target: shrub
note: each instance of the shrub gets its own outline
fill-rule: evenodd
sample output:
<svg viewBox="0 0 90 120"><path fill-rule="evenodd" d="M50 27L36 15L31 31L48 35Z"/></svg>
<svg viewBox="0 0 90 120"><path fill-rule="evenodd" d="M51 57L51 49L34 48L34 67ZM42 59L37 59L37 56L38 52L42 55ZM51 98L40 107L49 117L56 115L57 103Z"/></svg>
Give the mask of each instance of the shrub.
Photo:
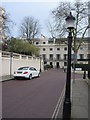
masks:
<svg viewBox="0 0 90 120"><path fill-rule="evenodd" d="M52 67L48 64L47 64L45 65L44 66L44 70L47 70L51 68Z"/></svg>
<svg viewBox="0 0 90 120"><path fill-rule="evenodd" d="M20 39L15 40L17 39L11 39L13 40L8 40L7 45L8 43L8 51L10 52L12 52L10 51L15 52L20 54L31 55L39 56L40 50L40 49L31 44L27 41L19 40Z"/></svg>
<svg viewBox="0 0 90 120"><path fill-rule="evenodd" d="M75 64L75 68L82 68L83 72L84 70L87 71L88 71L89 67L88 68L88 64ZM72 67L73 69L73 65L72 63Z"/></svg>

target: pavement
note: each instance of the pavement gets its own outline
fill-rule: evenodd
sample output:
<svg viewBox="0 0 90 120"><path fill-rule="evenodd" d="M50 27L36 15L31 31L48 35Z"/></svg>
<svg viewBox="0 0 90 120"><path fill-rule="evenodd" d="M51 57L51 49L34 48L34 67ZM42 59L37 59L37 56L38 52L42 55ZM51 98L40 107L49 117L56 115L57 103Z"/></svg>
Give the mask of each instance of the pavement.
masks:
<svg viewBox="0 0 90 120"><path fill-rule="evenodd" d="M12 76L8 75L4 75L6 76L1 76L0 78L0 82L1 82L4 81L2 82L7 81L13 79L13 76L11 75Z"/></svg>
<svg viewBox="0 0 90 120"><path fill-rule="evenodd" d="M89 119L89 101L90 87L90 80L88 79L79 79L81 78L78 79L73 81L72 79L71 85L72 83L71 88L71 104L72 102L71 111L71 117L72 119L79 118L83 118L87 119L85 118Z"/></svg>

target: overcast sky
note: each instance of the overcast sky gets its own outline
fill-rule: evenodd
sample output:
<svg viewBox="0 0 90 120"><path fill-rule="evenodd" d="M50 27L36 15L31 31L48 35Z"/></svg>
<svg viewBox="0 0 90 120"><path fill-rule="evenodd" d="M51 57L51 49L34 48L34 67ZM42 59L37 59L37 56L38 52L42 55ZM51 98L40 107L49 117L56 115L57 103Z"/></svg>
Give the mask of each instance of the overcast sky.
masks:
<svg viewBox="0 0 90 120"><path fill-rule="evenodd" d="M50 17L51 15L51 11L58 6L61 1L62 3L62 0L17 0L13 0L13 3L12 0L3 0L2 5L2 7L4 7L7 13L10 14L10 18L16 23L16 27L15 25L14 29L12 29L12 36L17 37L19 36L19 27L21 22L25 16L32 16L40 21L41 27L42 25L41 34L43 34L48 37L49 35L46 25L47 21ZM65 2L70 1L68 2L73 2L76 0L63 0Z"/></svg>
<svg viewBox="0 0 90 120"><path fill-rule="evenodd" d="M25 16L33 16L34 18L39 20L42 28L41 31L41 33L47 36L48 36L47 28L46 25L47 21L49 18L51 14L51 10L52 10L57 7L58 3L56 2L51 2L53 3L49 2L20 2L22 3L18 2L13 3L9 2L5 3L7 2L4 2L2 6L5 8L6 12L10 14L10 18L16 23L16 27L15 25L13 32L12 31L12 35L16 37L16 36L20 35L18 34L19 32L19 27L21 22Z"/></svg>

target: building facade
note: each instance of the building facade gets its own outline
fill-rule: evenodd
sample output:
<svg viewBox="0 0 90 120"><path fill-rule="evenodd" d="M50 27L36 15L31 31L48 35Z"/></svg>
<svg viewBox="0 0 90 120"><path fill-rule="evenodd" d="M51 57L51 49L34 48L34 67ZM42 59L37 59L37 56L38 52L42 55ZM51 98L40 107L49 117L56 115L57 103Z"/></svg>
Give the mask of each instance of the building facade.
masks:
<svg viewBox="0 0 90 120"><path fill-rule="evenodd" d="M53 68L63 68L67 66L67 58L68 48L67 44L64 43L67 42L67 38L57 39L49 39L43 36L42 35L40 39L35 39L34 41L34 45L40 48L40 56L41 54L44 61L44 65L47 64L48 64ZM87 59L90 55L90 53L88 51L89 47L88 49L88 38L85 38L83 41L82 45L79 50L77 55L77 59ZM73 61L73 53L74 53L72 49L72 63ZM87 62L79 61L82 63L86 63Z"/></svg>

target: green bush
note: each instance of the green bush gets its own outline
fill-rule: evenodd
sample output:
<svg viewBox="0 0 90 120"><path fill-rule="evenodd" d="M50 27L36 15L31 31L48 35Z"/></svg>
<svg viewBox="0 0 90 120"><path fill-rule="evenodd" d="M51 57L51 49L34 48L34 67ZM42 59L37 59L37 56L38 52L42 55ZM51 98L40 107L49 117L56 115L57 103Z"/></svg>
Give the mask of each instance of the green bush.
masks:
<svg viewBox="0 0 90 120"><path fill-rule="evenodd" d="M20 53L18 54L32 55L39 56L40 52L40 49L36 47L32 44L31 44L27 41L25 41L17 39L11 39L13 40L8 40L7 45L8 43L8 51L11 52Z"/></svg>
<svg viewBox="0 0 90 120"><path fill-rule="evenodd" d="M75 68L82 68L83 72L84 70L87 71L88 71L89 67L88 68L88 64L75 64ZM72 67L73 69L73 65L72 63Z"/></svg>
<svg viewBox="0 0 90 120"><path fill-rule="evenodd" d="M47 64L45 65L44 66L44 70L47 70L51 68L52 67L48 64Z"/></svg>

